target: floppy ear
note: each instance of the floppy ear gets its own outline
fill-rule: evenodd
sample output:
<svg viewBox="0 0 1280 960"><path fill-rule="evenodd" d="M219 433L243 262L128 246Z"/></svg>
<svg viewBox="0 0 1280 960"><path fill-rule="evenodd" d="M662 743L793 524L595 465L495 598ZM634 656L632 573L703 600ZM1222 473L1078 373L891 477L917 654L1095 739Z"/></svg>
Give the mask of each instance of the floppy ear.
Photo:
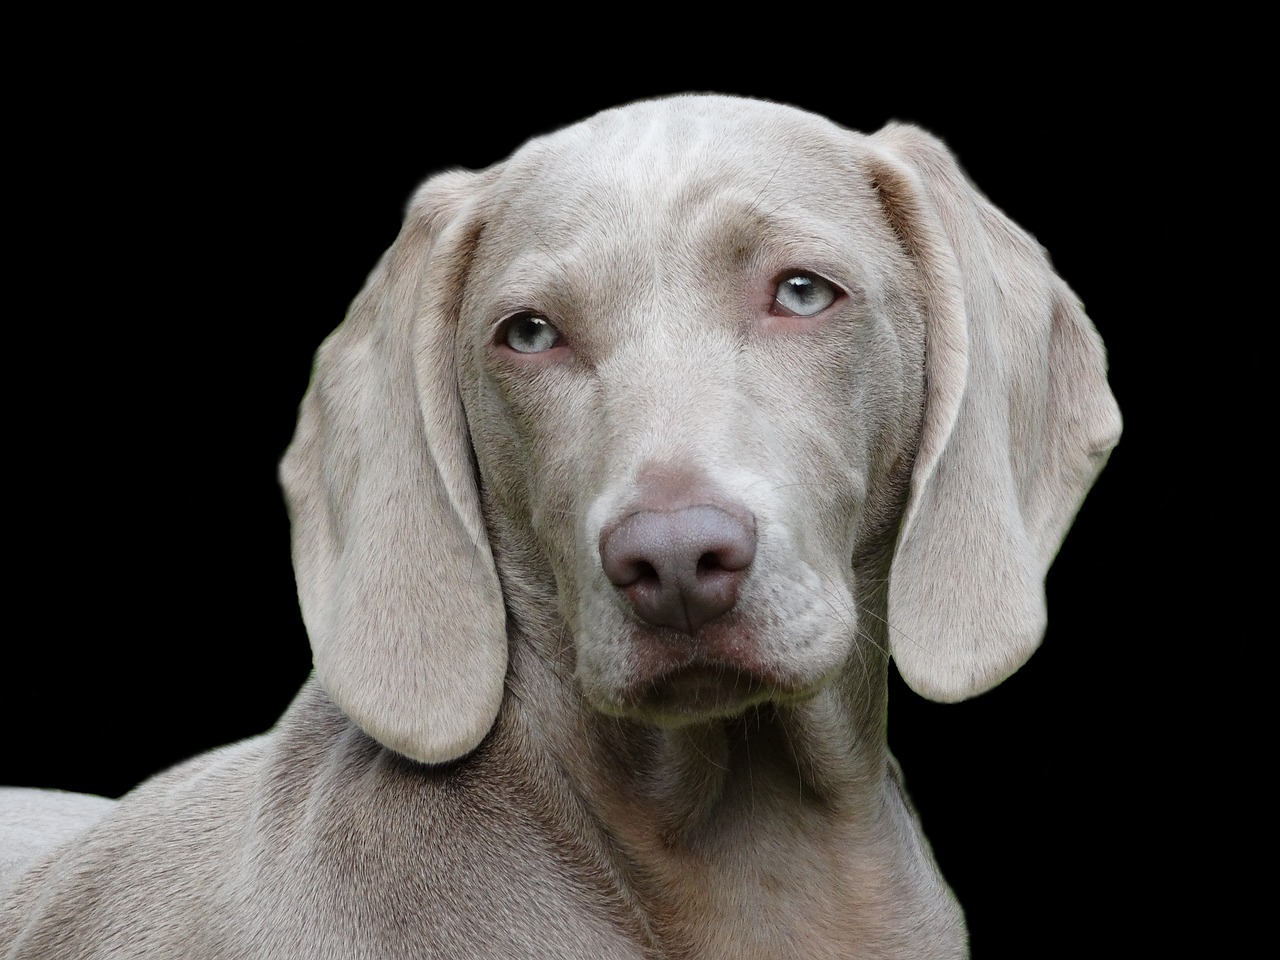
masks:
<svg viewBox="0 0 1280 960"><path fill-rule="evenodd" d="M320 348L295 435L280 468L292 519L293 556L302 612L309 634L319 681L337 703L365 731L391 749L417 760L431 763L452 760L474 749L490 729L502 701L507 654L503 600L481 514L472 454L458 390L454 357L457 305L474 231L463 211L476 191L477 175L455 172L436 176L417 193L400 234L353 303L346 320Z"/></svg>
<svg viewBox="0 0 1280 960"><path fill-rule="evenodd" d="M1073 293L1054 272L1041 248L972 187L942 143L913 127L892 124L873 136L872 174L884 209L919 272L926 315L925 408L917 459L890 584L890 629L893 655L905 680L919 693L937 700L954 701L991 689L1026 662L1041 641L1046 621L1043 579L1079 507L1120 435L1120 414L1106 381L1106 360L1101 341Z"/></svg>

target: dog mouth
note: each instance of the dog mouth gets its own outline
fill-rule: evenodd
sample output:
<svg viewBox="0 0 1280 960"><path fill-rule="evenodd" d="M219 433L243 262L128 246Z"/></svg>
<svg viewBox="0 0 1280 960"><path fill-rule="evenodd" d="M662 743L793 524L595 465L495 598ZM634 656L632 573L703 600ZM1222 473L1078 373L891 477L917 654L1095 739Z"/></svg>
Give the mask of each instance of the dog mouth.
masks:
<svg viewBox="0 0 1280 960"><path fill-rule="evenodd" d="M814 692L803 685L787 682L769 672L750 671L730 664L695 662L670 669L652 678L631 685L610 703L598 705L604 712L666 726L680 726L717 719L734 717L759 704L796 702L811 697Z"/></svg>

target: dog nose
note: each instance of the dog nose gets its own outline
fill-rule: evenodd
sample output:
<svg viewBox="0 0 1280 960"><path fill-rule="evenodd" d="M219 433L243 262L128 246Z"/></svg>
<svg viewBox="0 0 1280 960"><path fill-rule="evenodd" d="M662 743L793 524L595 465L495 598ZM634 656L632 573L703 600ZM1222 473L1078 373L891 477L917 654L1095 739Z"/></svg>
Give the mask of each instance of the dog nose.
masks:
<svg viewBox="0 0 1280 960"><path fill-rule="evenodd" d="M747 512L740 516L715 506L703 504L667 511L645 509L632 513L602 532L599 545L604 574L626 597L639 616L648 623L690 634L707 622L729 611L736 604L739 587L756 552L755 517Z"/></svg>

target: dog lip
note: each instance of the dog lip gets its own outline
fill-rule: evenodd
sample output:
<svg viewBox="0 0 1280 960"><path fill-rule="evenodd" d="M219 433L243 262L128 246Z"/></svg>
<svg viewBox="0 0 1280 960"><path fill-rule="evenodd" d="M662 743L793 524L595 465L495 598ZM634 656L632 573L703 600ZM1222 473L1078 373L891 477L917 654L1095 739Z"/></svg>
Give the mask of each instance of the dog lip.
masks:
<svg viewBox="0 0 1280 960"><path fill-rule="evenodd" d="M616 706L624 714L657 722L689 722L737 715L750 707L766 702L789 702L806 698L812 694L804 685L784 680L774 672L746 670L723 662L696 660L667 670L656 676L630 685L619 697Z"/></svg>

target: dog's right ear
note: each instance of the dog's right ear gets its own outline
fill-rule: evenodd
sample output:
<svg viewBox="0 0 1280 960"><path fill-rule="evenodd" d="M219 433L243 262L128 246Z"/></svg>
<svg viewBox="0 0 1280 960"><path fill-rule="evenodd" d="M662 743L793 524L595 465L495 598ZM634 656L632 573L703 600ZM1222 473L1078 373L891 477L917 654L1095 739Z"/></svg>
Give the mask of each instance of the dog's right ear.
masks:
<svg viewBox="0 0 1280 960"><path fill-rule="evenodd" d="M503 599L482 518L472 452L459 394L454 356L458 303L478 218L469 214L485 175L453 172L435 176L416 194L401 232L351 306L347 319L320 347L294 438L280 468L290 510L294 563L301 606L320 684L363 730L397 753L428 763L450 761L474 749L492 726L503 697L507 653Z"/></svg>

